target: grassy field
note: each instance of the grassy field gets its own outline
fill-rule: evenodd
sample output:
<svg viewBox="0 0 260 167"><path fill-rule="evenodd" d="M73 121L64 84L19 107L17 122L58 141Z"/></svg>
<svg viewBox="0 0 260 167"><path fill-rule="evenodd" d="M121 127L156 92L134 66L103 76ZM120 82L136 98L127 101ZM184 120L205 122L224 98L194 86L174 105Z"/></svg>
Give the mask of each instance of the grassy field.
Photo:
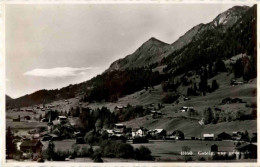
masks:
<svg viewBox="0 0 260 167"><path fill-rule="evenodd" d="M185 140L183 141L170 141L156 142L152 142L145 144L132 144L133 148L138 148L142 145L148 147L151 151L153 156L160 160L172 160L183 159L183 156L181 155L182 147L185 146L191 147L190 148L193 153L193 160L197 160L195 159L201 156L198 156L198 151L206 152L210 151L210 148L212 144L217 144L219 149L219 151L225 151L232 152L234 149L234 142L232 141L209 141L189 140ZM207 159L207 158L211 156L204 155L203 157Z"/></svg>
<svg viewBox="0 0 260 167"><path fill-rule="evenodd" d="M72 147L71 146L76 143L75 140L71 139L72 140L67 139L69 140L56 141L52 142L55 144L55 150L65 151L69 150L72 151ZM78 144L76 145L80 147L80 149L84 147L88 148L91 146L87 144ZM47 148L48 146L48 141L42 141L43 145L44 145L43 150ZM93 146L93 148L94 150L98 148L100 146Z"/></svg>

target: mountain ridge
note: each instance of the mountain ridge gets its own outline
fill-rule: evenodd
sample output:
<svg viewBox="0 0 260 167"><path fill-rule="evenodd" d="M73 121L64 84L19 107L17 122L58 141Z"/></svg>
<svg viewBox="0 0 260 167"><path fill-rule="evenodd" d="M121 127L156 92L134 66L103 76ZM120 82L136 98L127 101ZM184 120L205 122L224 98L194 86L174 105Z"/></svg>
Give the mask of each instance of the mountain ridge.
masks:
<svg viewBox="0 0 260 167"><path fill-rule="evenodd" d="M104 73L108 73L113 71L129 69L133 68L137 68L154 65L156 66L160 65L165 57L169 57L174 52L177 50L181 50L177 47L183 48L183 46L187 46L195 37L199 32L206 31L205 26L209 27L210 25L214 24L213 21L219 20L221 15L226 12L227 14L231 10L235 10L236 14L235 15L239 14L243 15L245 12L247 7L241 8L234 7L218 15L212 22L205 24L202 23L195 26L187 32L177 40L171 44L168 44L153 37L152 37L142 44L136 51L129 55L124 58L114 61L110 66ZM49 103L53 100L68 98L75 96L77 96L83 92L87 93L93 84L95 77L93 79L74 85L65 87L61 89L49 90L44 91L40 90L29 95L26 95L12 100L12 105L15 102L20 101L19 104L23 104L24 101L31 101L30 103L26 103L26 105L43 103L45 99L50 99ZM227 25L231 28L231 23ZM242 12L239 13L240 8ZM236 23L232 23L233 26ZM179 46L176 44L180 43Z"/></svg>

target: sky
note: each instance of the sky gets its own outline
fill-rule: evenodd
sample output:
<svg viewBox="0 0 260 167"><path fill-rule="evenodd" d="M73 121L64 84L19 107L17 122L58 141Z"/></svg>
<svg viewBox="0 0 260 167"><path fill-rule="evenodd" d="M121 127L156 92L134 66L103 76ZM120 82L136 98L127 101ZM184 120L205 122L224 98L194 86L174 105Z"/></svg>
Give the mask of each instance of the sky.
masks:
<svg viewBox="0 0 260 167"><path fill-rule="evenodd" d="M211 21L219 14L236 5L234 4L146 4L9 4L4 8L6 9L5 34L6 38L5 42L6 64L6 94L14 98L29 94L41 89L54 89L81 82L88 80L107 69L111 63L132 53L143 43L152 37L156 38L167 43L172 43L190 29L200 23L207 23Z"/></svg>

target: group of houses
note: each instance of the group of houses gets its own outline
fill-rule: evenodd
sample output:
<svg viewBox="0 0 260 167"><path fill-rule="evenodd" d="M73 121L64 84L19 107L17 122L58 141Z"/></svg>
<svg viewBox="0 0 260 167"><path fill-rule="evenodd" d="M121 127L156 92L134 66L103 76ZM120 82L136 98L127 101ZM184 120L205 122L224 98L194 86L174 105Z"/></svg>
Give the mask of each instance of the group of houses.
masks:
<svg viewBox="0 0 260 167"><path fill-rule="evenodd" d="M184 133L178 130L172 132L169 135L165 129L155 129L149 130L143 127L135 128L127 128L126 125L122 124L115 124L114 128L112 129L107 129L105 130L108 134L109 137L120 137L124 136L128 138L127 139L143 138L152 139L170 139L175 140L173 139L180 140L184 140Z"/></svg>
<svg viewBox="0 0 260 167"><path fill-rule="evenodd" d="M229 140L238 141L242 141L246 140L243 133L239 131L234 131L236 132L232 132L232 134L231 134L224 132L221 133L216 136L215 135L214 133L205 133L203 134L203 138L201 139L208 140ZM257 141L257 133L252 133L252 134L250 138L250 142L256 143Z"/></svg>

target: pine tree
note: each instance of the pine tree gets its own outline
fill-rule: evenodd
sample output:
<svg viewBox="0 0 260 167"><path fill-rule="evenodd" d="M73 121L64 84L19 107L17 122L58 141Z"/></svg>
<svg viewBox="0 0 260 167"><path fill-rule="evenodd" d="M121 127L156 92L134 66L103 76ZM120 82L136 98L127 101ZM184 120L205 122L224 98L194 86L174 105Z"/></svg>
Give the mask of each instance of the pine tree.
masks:
<svg viewBox="0 0 260 167"><path fill-rule="evenodd" d="M6 154L8 158L12 158L12 155L16 153L17 149L16 148L16 144L14 142L14 137L13 135L10 127L8 127L6 134Z"/></svg>

